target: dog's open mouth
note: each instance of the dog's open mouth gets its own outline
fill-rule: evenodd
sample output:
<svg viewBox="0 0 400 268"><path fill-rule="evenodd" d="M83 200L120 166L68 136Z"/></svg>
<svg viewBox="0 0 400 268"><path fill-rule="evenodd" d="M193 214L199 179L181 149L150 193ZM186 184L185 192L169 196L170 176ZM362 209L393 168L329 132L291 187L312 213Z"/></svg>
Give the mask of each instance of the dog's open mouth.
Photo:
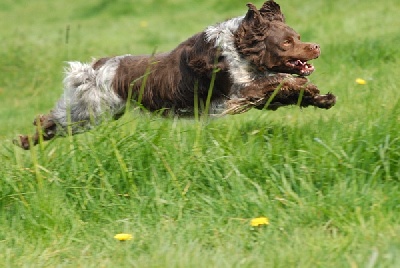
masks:
<svg viewBox="0 0 400 268"><path fill-rule="evenodd" d="M296 60L290 60L286 62L286 66L292 69L293 71L293 73L303 76L307 76L311 74L315 69L314 66L308 63L306 62L308 61L303 61L298 59Z"/></svg>

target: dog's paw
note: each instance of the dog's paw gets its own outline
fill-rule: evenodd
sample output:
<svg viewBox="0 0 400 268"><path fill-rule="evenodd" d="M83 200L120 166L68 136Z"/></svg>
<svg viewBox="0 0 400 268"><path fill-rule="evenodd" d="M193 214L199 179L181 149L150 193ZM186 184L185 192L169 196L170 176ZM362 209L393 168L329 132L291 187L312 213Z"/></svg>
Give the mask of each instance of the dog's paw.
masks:
<svg viewBox="0 0 400 268"><path fill-rule="evenodd" d="M325 95L318 95L313 98L314 103L313 105L319 108L328 109L329 109L335 105L336 101L336 96L331 93L329 93Z"/></svg>
<svg viewBox="0 0 400 268"><path fill-rule="evenodd" d="M42 127L45 120L45 116L41 114L42 115L39 115L34 119L33 124L34 126L38 126L38 122L40 122L40 124Z"/></svg>
<svg viewBox="0 0 400 268"><path fill-rule="evenodd" d="M30 145L29 138L27 135L19 135L18 138L14 139L13 140L13 144L26 150L28 150L30 149Z"/></svg>

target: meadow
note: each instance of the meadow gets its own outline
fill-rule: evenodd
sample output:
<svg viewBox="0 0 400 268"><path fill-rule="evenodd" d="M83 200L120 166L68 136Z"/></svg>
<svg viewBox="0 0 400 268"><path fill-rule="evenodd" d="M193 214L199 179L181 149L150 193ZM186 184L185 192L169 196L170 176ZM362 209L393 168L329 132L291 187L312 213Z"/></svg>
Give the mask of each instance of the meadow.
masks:
<svg viewBox="0 0 400 268"><path fill-rule="evenodd" d="M309 78L323 93L331 92L338 96L337 104L330 111L292 106L274 111L253 111L240 115L205 120L166 118L133 109L117 121L103 124L87 133L43 143L29 152L12 145L13 137L33 132L32 122L35 115L49 111L62 93L63 70L66 61L86 61L103 56L127 54L148 54L170 50L180 42L211 25L229 18L246 14L246 1L236 0L204 1L167 0L163 1L95 0L80 1L18 0L1 0L0 8L0 267L369 267L400 267L400 98L399 1L326 0L316 1L278 0L290 26L300 33L304 41L318 42L322 49L322 56L313 62L317 70ZM267 217L270 225L251 227L250 220L257 217ZM113 237L119 233L132 234L132 241L118 241ZM356 84L357 77L365 79L366 85ZM259 8L263 1L253 1Z"/></svg>

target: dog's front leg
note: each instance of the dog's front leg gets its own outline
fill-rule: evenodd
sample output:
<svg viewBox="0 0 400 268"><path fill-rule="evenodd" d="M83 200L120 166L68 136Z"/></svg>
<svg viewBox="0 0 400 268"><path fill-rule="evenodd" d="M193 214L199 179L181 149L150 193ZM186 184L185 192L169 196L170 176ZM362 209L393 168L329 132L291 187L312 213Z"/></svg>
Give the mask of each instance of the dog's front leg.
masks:
<svg viewBox="0 0 400 268"><path fill-rule="evenodd" d="M282 74L278 74L276 75L256 80L240 89L240 96L245 99L248 103L252 103L254 108L261 109L275 110L282 106L297 105L302 107L313 106L320 108L329 109L335 104L336 98L333 94L329 93L325 95L321 95L319 89L305 78Z"/></svg>

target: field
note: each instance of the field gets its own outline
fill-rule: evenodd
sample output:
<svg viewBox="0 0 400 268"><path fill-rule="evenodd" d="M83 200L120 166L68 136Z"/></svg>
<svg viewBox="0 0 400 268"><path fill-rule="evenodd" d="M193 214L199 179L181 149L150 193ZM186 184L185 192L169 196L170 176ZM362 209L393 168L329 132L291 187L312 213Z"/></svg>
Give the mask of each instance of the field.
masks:
<svg viewBox="0 0 400 268"><path fill-rule="evenodd" d="M88 133L44 143L29 152L12 145L13 137L33 132L32 122L35 115L49 111L62 93L61 82L66 61L90 61L92 57L127 54L150 54L154 51L168 51L185 39L211 25L229 18L245 14L247 2L236 0L204 1L167 0L163 1L95 0L80 1L18 0L1 0L0 8L0 267L369 267L400 267L400 60L400 1L324 0L318 1L278 0L288 23L302 35L302 40L317 42L322 46L322 56L313 62L317 71L309 77L324 93L332 92L339 97L336 106L329 110L293 107L282 108L276 111L251 111L245 114L214 119L186 119L166 118L133 110L117 121L102 125ZM250 220L257 217L268 217L269 226L251 227ZM118 233L132 234L133 240L119 241L113 238ZM366 80L366 85L356 84L357 77Z"/></svg>

